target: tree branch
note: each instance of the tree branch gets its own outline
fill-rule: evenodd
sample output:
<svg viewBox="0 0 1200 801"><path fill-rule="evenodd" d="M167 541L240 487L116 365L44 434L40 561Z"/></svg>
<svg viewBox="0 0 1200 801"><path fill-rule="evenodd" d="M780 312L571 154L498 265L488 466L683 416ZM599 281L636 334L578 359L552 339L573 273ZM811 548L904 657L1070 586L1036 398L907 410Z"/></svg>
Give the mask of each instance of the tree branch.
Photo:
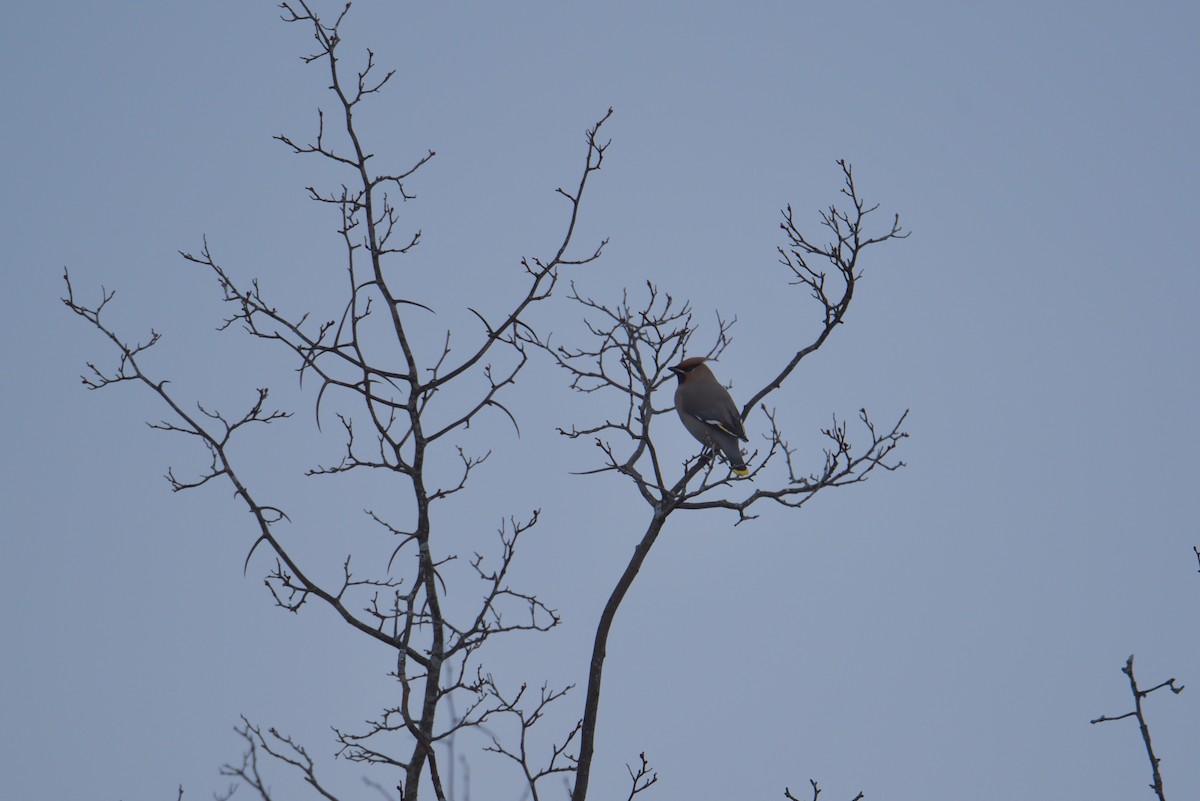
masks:
<svg viewBox="0 0 1200 801"><path fill-rule="evenodd" d="M1184 685L1176 685L1174 677L1149 689L1140 689L1134 675L1134 656L1130 655L1122 671L1129 679L1130 688L1134 701L1134 710L1115 716L1103 715L1089 722L1093 724L1120 720L1131 717L1136 717L1152 772L1152 783L1149 785L1160 801L1166 801L1160 766L1161 760L1157 757L1153 748L1149 727L1144 714L1143 700L1152 693L1163 688L1167 688L1177 695L1183 691Z"/></svg>

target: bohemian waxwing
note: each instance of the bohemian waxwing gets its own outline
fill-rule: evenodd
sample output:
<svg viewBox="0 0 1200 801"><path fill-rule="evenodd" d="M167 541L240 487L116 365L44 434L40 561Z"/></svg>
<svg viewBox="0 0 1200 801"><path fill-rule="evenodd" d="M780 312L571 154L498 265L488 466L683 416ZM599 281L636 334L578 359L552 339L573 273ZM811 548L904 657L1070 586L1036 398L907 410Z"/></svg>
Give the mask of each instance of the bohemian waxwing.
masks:
<svg viewBox="0 0 1200 801"><path fill-rule="evenodd" d="M743 424L735 404L727 390L721 385L705 362L706 357L691 357L670 368L680 381L675 393L675 406L685 427L704 447L721 451L730 464L732 472L738 476L746 476L749 472L740 451L738 440L747 441Z"/></svg>

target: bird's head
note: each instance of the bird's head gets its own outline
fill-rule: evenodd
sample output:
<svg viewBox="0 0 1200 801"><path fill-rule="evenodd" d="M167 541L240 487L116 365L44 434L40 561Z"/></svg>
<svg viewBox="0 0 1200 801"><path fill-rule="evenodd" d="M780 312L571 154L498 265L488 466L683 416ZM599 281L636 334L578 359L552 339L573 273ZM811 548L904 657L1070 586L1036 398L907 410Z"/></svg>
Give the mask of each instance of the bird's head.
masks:
<svg viewBox="0 0 1200 801"><path fill-rule="evenodd" d="M707 357L700 356L688 358L683 360L677 365L670 367L669 370L674 373L681 383L687 381L690 376L697 377L703 375L712 375L711 371L706 365Z"/></svg>

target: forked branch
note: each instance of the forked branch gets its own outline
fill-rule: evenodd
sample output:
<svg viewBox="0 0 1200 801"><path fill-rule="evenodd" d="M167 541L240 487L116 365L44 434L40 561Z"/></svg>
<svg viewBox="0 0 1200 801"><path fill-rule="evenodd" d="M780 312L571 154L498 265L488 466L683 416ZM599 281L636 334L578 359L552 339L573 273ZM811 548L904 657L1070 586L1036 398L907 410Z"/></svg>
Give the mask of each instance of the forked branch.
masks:
<svg viewBox="0 0 1200 801"><path fill-rule="evenodd" d="M616 472L628 478L651 510L650 522L601 613L591 657L573 801L586 799L592 764L602 678L608 638L618 610L670 515L679 510L726 509L737 513L739 523L754 517L750 509L761 500L796 509L823 489L861 483L875 470L893 471L904 465L894 454L906 434L902 429L907 411L890 427L879 429L864 409L858 414L867 442L856 448L845 423L834 417L831 427L821 430L827 440L820 469L799 471L796 456L764 401L782 386L801 361L821 347L846 316L862 273L859 257L864 248L907 236L895 216L890 227L878 233L868 232L868 218L878 207L869 205L859 196L850 164L840 160L848 208L832 205L821 214L821 223L834 238L820 246L800 230L789 205L782 225L788 244L778 249L783 263L820 307L820 324L813 339L803 342L741 410L743 420L760 407L768 424L759 447L749 455L750 475L740 480L720 469L714 454L705 451L677 466L665 462L655 440L656 425L663 415L675 418L673 405L659 390L675 385L670 367L685 355L694 330L691 308L651 284L645 303L634 305L625 293L619 303L608 305L572 291L572 299L584 308L591 345L567 347L529 334L524 339L548 353L569 375L571 388L583 393L602 393L613 399L613 414L597 424L560 430L567 438L590 438L602 453L600 465L584 473ZM717 316L717 331L705 353L711 360L726 350L733 321Z"/></svg>
<svg viewBox="0 0 1200 801"><path fill-rule="evenodd" d="M147 373L141 357L161 339L156 330L138 344L120 338L102 316L114 293L103 290L95 307L76 301L68 274L66 305L106 336L118 351L118 365L107 371L90 364L84 383L94 390L120 383L142 384L156 394L169 411L153 427L198 438L209 460L196 478L167 473L172 490L196 489L215 479L228 479L257 522L245 564L262 544L272 553L265 583L276 606L297 613L310 599L321 599L354 628L394 649L399 700L358 732L335 732L345 758L400 769L404 801L417 801L423 783L444 799L435 744L462 729L477 726L506 709L503 698L488 692L479 677L480 651L491 637L520 632L546 632L560 623L554 608L511 582L520 537L538 522L538 513L502 524L496 553L481 548L470 561L465 580L480 582L477 606L444 611L448 567L458 555L440 553L430 509L462 492L483 467L488 454L451 441L493 410L516 427L517 416L504 397L527 364L524 337L534 332L533 306L553 295L562 271L598 260L605 242L579 250L574 240L589 181L600 170L609 144L601 133L611 108L585 133L586 150L577 182L556 191L566 202L563 228L540 255L521 259L517 290L493 312L471 309L482 325L473 336L446 335L437 343L413 335L415 317L432 312L421 300L403 296L412 283L395 266L422 241L420 230L406 229L401 205L417 197L410 184L435 153L427 150L399 169L380 169L358 126L358 112L387 85L395 71L381 75L370 49L356 68L343 55L341 28L349 5L330 24L321 19L306 0L290 0L282 5L284 20L308 28L316 47L303 59L326 72L333 110L319 110L312 138L276 137L294 153L326 161L345 175L335 189L308 187L309 198L336 213L344 261L344 295L322 310L298 313L279 307L258 279L239 279L216 258L206 238L200 251L180 255L212 276L228 309L220 327L280 346L293 358L301 381L316 379L314 415L319 427L323 401L331 399L344 437L343 452L305 473L315 478L372 470L395 482L400 491L388 493L388 505L401 504L400 512L366 512L372 528L385 542L377 561L345 557L339 574L326 585L316 583L281 536L281 523L290 520L282 508L259 501L235 464L233 444L248 425L281 422L289 413L269 410L264 388L245 412L232 414L177 399L167 383ZM252 745L249 755L296 761L301 752L285 748L247 723L243 735ZM458 694L468 697L467 713L447 726L438 715ZM250 763L231 773L265 797L267 789ZM457 454L449 475L432 473L436 453ZM555 773L574 768L564 753L555 764Z"/></svg>
<svg viewBox="0 0 1200 801"><path fill-rule="evenodd" d="M1093 724L1116 721L1132 717L1136 718L1152 772L1152 782L1150 786L1160 801L1166 801L1165 793L1160 767L1161 761L1154 751L1149 728L1144 712L1143 700L1158 690L1166 688L1176 695L1183 691L1184 685L1176 685L1176 680L1172 678L1148 689L1140 689L1134 674L1134 656L1130 655L1122 671L1129 679L1130 690L1134 700L1134 709L1126 713L1114 716L1103 715L1089 722Z"/></svg>

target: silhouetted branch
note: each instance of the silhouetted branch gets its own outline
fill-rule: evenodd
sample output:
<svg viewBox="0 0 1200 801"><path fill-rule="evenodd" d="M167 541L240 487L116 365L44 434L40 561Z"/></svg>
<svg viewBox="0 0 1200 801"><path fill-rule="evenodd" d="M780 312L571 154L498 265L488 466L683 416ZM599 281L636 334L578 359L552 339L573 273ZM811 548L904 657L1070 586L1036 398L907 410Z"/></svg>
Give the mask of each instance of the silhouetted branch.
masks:
<svg viewBox="0 0 1200 801"><path fill-rule="evenodd" d="M657 772L653 771L642 751L639 755L640 764L636 769L630 765L626 765L631 781L631 788L626 801L631 801L637 795L657 782L658 778Z"/></svg>
<svg viewBox="0 0 1200 801"><path fill-rule="evenodd" d="M516 745L511 747L502 742L499 737L493 735L491 744L484 749L504 756L518 765L523 773L528 791L533 801L539 801L539 782L549 776L575 771L576 758L567 752L580 731L581 723L576 723L559 744L551 744L548 759L539 766L534 764L529 739L533 729L543 718L547 707L563 697L572 689L573 685L557 690L551 690L545 683L541 688L539 698L528 708L522 703L529 686L523 683L514 696L507 697L489 673L481 682L484 693L495 701L494 707L495 714L515 719L517 726Z"/></svg>
<svg viewBox="0 0 1200 801"><path fill-rule="evenodd" d="M890 230L873 236L866 231L867 218L878 209L878 205L868 206L858 194L851 165L846 160L838 160L845 181L841 192L849 202L851 210L845 211L832 204L820 214L822 226L833 235L833 241L820 246L803 233L796 224L791 204L785 208L781 225L789 244L778 248L781 263L790 269L795 278L792 284L808 288L811 295L822 307L823 318L821 330L810 343L800 348L775 377L745 403L742 413L743 419L772 392L781 387L802 359L819 349L838 325L842 323L852 300L857 283L862 274L858 261L861 251L870 246L890 240L906 238L909 234L901 229L898 214L894 215Z"/></svg>
<svg viewBox="0 0 1200 801"><path fill-rule="evenodd" d="M1143 699L1159 689L1167 688L1177 695L1183 691L1184 686L1175 684L1176 679L1172 678L1149 689L1143 690L1138 687L1133 668L1134 656L1131 654L1122 670L1129 680L1131 692L1134 699L1134 710L1115 716L1103 715L1089 722L1093 724L1120 720L1131 717L1136 717L1152 771L1152 782L1150 786L1154 791L1159 801L1166 801L1160 769L1160 761L1153 749L1149 727L1144 714Z"/></svg>
<svg viewBox="0 0 1200 801"><path fill-rule="evenodd" d="M291 766L299 772L307 784L328 801L338 801L337 797L327 790L317 778L314 761L308 754L305 748L297 743L289 736L282 735L274 728L269 729L266 735L243 715L242 725L234 729L247 743L240 765L228 763L220 767L220 775L236 778L256 793L264 801L272 801L275 797L272 793L270 784L263 776L259 762L260 753L268 755L277 761ZM229 799L233 794L232 788L224 798Z"/></svg>
<svg viewBox="0 0 1200 801"><path fill-rule="evenodd" d="M904 465L894 454L906 434L902 429L907 411L891 427L879 429L864 409L858 412L866 443L855 448L846 424L837 418L822 433L828 442L820 469L799 472L796 455L777 424L775 413L762 402L782 385L804 357L820 348L844 319L861 275L860 252L871 245L906 237L896 216L889 230L874 235L867 231L866 220L876 209L859 197L850 164L839 160L850 211L831 206L821 214L822 225L835 236L831 244L817 245L798 229L789 205L782 226L789 244L779 250L783 262L821 307L821 327L813 339L801 345L741 410L743 421L756 406L761 408L768 423L762 447L749 454L750 475L743 479L718 471L718 461L709 449L677 466L665 463L655 443L655 424L665 413L676 426L674 404L655 391L677 385L670 369L686 355L694 331L692 309L648 282L645 302L632 303L627 292L611 306L581 294L573 285L570 298L582 307L591 345L569 347L520 329L520 339L545 351L570 377L570 387L578 392L602 394L613 399L614 412L600 423L560 430L568 439L590 438L601 453L599 465L582 474L614 472L627 477L652 511L647 528L611 594L598 623L589 672L573 801L584 801L588 788L607 639L618 609L669 516L677 510L725 509L736 512L738 524L756 516L749 510L761 500L796 509L823 489L860 483L879 468L890 472ZM717 331L704 355L713 360L726 350L733 322L717 315ZM782 463L782 471L771 468L772 462Z"/></svg>
<svg viewBox="0 0 1200 801"><path fill-rule="evenodd" d="M533 332L532 306L552 296L562 270L599 259L605 242L575 252L574 238L589 180L600 170L609 142L600 135L611 109L586 131L582 170L572 188L555 190L567 203L563 229L542 255L520 259L519 288L494 317L472 308L483 329L472 336L445 336L432 351L424 337L414 338L412 318L432 311L429 306L398 291L412 284L393 266L422 242L421 231L406 228L400 205L415 198L408 184L435 155L432 149L416 156L404 168L378 171L355 115L386 86L395 71L380 74L371 49L355 68L343 58L341 29L349 4L329 23L323 21L306 0L284 2L282 20L307 27L316 46L303 60L326 71L333 112L318 109L315 134L307 140L281 134L276 138L294 153L320 158L343 173L335 188L307 187L308 198L335 212L344 259L344 294L322 313L294 312L278 307L258 279L239 279L216 258L206 237L198 253L181 252L182 259L213 276L227 311L219 327L282 347L294 357L302 389L306 378L316 381L314 415L319 428L323 401L334 397L344 440L340 457L307 470L311 478L366 470L383 471L403 487L410 507L401 523L367 510L374 531L391 540L391 558L377 565L346 556L338 577L323 585L310 578L281 537L280 523L291 520L281 507L261 502L243 480L229 447L251 423L271 424L290 415L266 408L268 391L260 388L248 411L232 415L201 403L178 402L166 384L144 372L139 358L161 340L158 331L134 345L118 336L101 316L115 294L105 289L94 308L76 301L68 274L66 305L105 335L118 350L117 366L107 371L90 364L83 383L93 390L128 382L143 384L156 394L169 412L151 427L197 438L205 447L208 463L194 478L166 471L172 490L196 489L216 479L229 480L257 523L245 566L260 546L274 552L264 582L276 606L297 613L313 598L323 601L353 627L395 650L400 699L358 732L334 731L345 759L402 770L403 801L417 801L423 781L445 799L434 743L458 730L480 725L507 707L479 679L480 649L491 636L520 632L544 632L560 624L556 611L535 595L514 586L510 579L520 537L537 523L538 513L500 525L498 554L475 553L469 566L483 587L477 605L451 614L441 608L447 589L445 570L457 555L438 553L429 509L461 492L489 457L448 441L494 409L516 428L518 420L503 396L527 364L524 336ZM243 736L251 741L250 761L232 773L265 797L269 791L256 770L261 753L311 769L304 753L285 739L270 740L248 725ZM438 723L439 706L457 693L470 697L466 713L448 726ZM440 443L457 454L459 468L448 476L431 474L429 466Z"/></svg>
<svg viewBox="0 0 1200 801"><path fill-rule="evenodd" d="M810 779L810 783L812 791L811 801L817 801L821 792L821 789L816 781ZM794 795L790 792L790 788L785 788L785 798L789 801L801 801L798 797ZM860 801L866 796L860 791L851 801Z"/></svg>

